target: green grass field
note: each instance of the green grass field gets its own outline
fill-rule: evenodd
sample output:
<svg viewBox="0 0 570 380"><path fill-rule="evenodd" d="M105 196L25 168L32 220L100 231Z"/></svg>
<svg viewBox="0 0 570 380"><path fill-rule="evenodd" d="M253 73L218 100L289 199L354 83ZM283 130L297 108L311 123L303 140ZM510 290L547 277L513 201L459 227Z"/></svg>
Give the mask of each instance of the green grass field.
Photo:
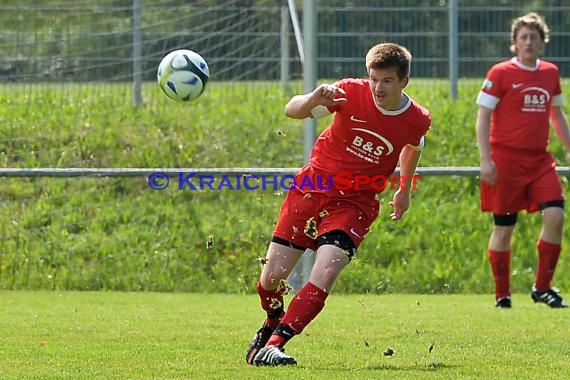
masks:
<svg viewBox="0 0 570 380"><path fill-rule="evenodd" d="M209 294L94 292L38 292L4 291L0 293L1 328L0 333L0 372L2 379L329 379L565 379L570 351L567 312L533 304L528 294L515 294L513 310L495 309L490 295L330 295L324 310L302 334L289 342L287 352L295 357L299 363L296 367L258 368L245 365L244 352L262 317L257 296ZM389 347L395 352L391 357L383 354Z"/></svg>

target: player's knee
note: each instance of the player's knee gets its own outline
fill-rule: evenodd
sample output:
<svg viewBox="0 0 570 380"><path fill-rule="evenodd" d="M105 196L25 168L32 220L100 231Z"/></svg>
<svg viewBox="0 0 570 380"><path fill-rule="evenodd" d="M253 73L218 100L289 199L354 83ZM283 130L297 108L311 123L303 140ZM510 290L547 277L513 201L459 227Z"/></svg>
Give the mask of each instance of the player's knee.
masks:
<svg viewBox="0 0 570 380"><path fill-rule="evenodd" d="M548 208L543 211L543 220L545 227L558 230L562 230L563 228L565 218L563 209L559 208Z"/></svg>
<svg viewBox="0 0 570 380"><path fill-rule="evenodd" d="M511 242L517 219L515 214L514 218L513 215L495 215L495 224L492 235L491 240L492 245L496 247L501 247L505 248L510 247Z"/></svg>
<svg viewBox="0 0 570 380"><path fill-rule="evenodd" d="M316 244L317 249L324 245L333 245L338 247L342 249L347 255L350 261L356 253L357 249L356 245L353 241L344 231L338 230L333 230L318 236Z"/></svg>

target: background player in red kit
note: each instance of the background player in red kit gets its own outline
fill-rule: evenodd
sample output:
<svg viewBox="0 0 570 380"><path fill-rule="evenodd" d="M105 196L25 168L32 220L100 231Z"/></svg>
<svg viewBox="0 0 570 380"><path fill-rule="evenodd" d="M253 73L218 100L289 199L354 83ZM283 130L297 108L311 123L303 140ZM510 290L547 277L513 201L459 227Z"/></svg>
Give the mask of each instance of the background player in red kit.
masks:
<svg viewBox="0 0 570 380"><path fill-rule="evenodd" d="M392 175L399 161L401 174L405 179L390 203L393 208L390 219L399 220L409 206L412 177L419 162L423 139L431 124L430 112L403 92L409 81L411 54L403 47L389 42L373 46L366 55L367 79L345 79L332 84L322 84L310 93L294 96L285 107L285 114L293 119L318 118L335 113L331 124L319 137L314 145L309 163L302 168L293 181L299 186L288 191L266 255L266 261L257 286L262 306L268 316L254 338L246 354L247 363L257 365L283 365L296 364L295 359L283 352L283 347L289 339L298 334L320 313L338 275L349 262L379 213L379 205L374 188L361 185L357 189L339 190L332 184L322 184L313 190L301 185L309 178L313 184L331 177L340 172L348 172L355 176ZM284 283L306 248L316 250L316 259L307 284L295 295L285 313L283 304Z"/></svg>
<svg viewBox="0 0 570 380"><path fill-rule="evenodd" d="M535 212L540 210L543 218L543 227L537 243L538 253L538 266L534 285L531 290L532 299L556 308L567 307L556 289L550 287L561 249L564 218L564 197L560 181L555 170L555 161L547 149L549 141L549 120L565 147L570 153L570 136L567 120L562 111L562 99L559 73L556 65L538 58L548 40L548 27L542 18L534 12L513 20L511 50L517 55L510 60L496 64L489 70L477 99L479 108L476 128L480 154L481 192L481 207L483 212L492 212L494 216L494 227L488 246L488 254L495 282L496 307L511 308L510 277L511 241L519 211Z"/></svg>

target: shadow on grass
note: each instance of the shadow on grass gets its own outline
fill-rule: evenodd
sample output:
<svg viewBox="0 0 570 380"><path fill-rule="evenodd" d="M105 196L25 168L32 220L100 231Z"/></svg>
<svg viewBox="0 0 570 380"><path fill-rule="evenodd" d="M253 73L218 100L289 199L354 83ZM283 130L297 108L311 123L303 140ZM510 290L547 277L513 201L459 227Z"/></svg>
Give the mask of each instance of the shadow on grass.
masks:
<svg viewBox="0 0 570 380"><path fill-rule="evenodd" d="M417 363L413 365L405 365L401 366L392 364L382 364L374 366L369 366L362 368L367 370L390 371L404 371L408 372L413 371L435 371L456 368L459 366L455 365L451 365L443 363L437 362L429 362L425 363Z"/></svg>
<svg viewBox="0 0 570 380"><path fill-rule="evenodd" d="M451 365L439 362L428 362L424 363L417 363L408 365L386 364L370 365L362 367L353 368L341 367L343 368L334 367L318 368L319 371L349 371L353 372L366 371L408 372L432 372L453 369L458 368L458 365ZM312 367L311 370L317 370L317 368Z"/></svg>

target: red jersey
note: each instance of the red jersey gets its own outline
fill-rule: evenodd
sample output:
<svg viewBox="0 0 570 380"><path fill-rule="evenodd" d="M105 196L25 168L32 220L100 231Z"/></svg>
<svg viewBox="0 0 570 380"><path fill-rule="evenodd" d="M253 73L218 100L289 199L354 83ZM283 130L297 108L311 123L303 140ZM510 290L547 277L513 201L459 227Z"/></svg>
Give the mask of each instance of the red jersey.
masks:
<svg viewBox="0 0 570 380"><path fill-rule="evenodd" d="M491 121L490 143L494 145L525 150L545 150L549 142L549 119L551 106L561 106L562 102L560 79L558 69L555 64L539 59L535 68L530 68L523 65L515 58L511 59L494 65L489 71L477 99L477 104L493 110Z"/></svg>
<svg viewBox="0 0 570 380"><path fill-rule="evenodd" d="M431 125L431 117L428 110L417 103L406 95L408 99L404 107L396 111L388 111L380 108L375 104L368 80L360 79L343 79L335 84L346 92L347 102L327 108L330 112L335 114L332 123L318 138L312 151L310 161L311 166L321 172L332 175L342 172L346 172L357 175L375 176L379 175L388 177L392 175L398 163L400 153L406 145L418 146Z"/></svg>

